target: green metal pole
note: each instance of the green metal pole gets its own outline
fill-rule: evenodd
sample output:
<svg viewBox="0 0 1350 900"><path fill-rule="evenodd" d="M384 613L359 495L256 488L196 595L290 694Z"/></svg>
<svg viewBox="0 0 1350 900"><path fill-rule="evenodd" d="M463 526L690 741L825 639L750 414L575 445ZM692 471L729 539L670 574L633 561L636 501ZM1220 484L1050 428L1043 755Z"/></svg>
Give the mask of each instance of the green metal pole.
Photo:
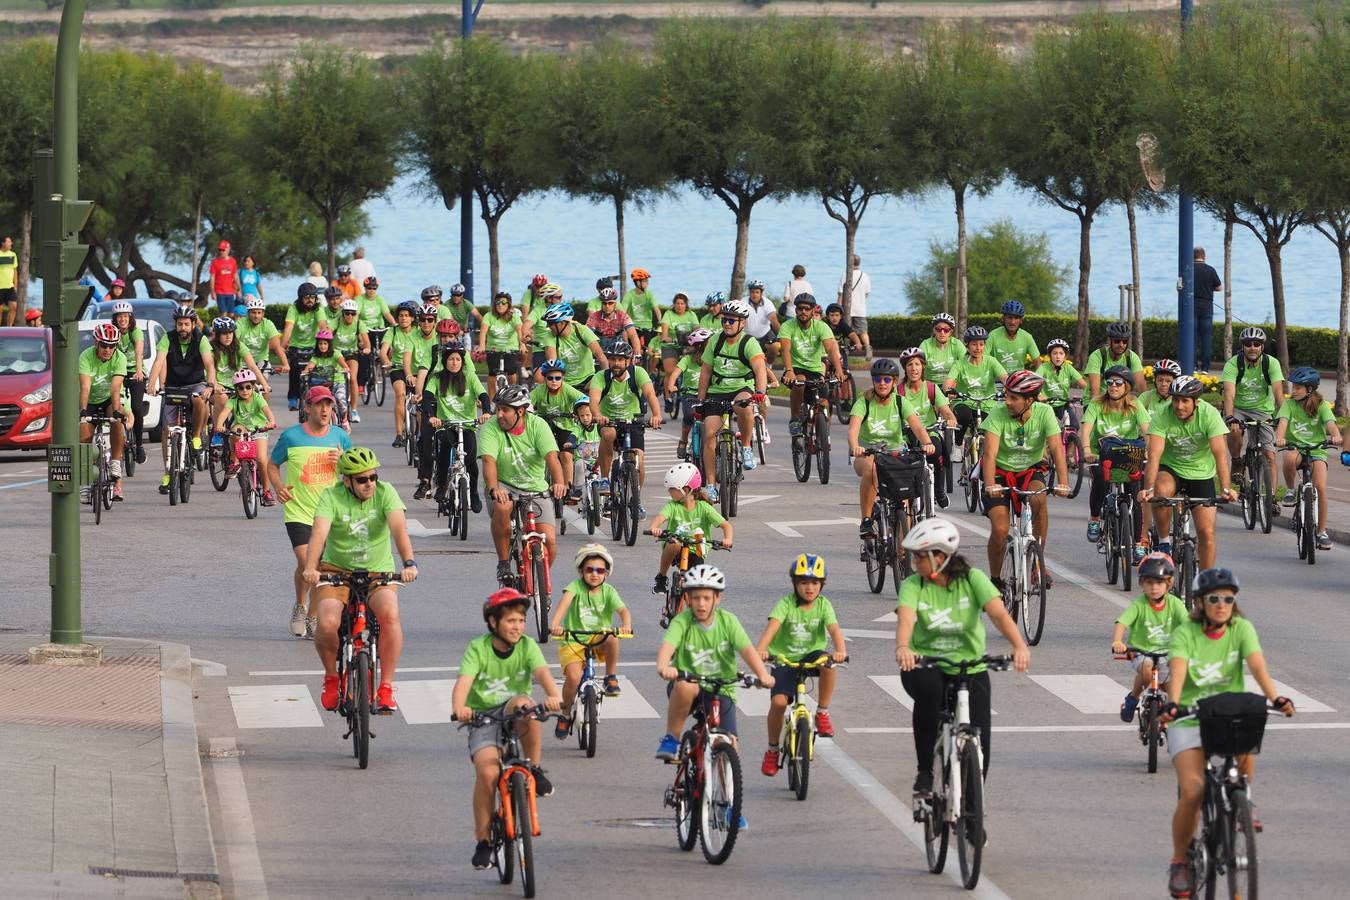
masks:
<svg viewBox="0 0 1350 900"><path fill-rule="evenodd" d="M64 200L78 197L78 77L80 38L86 0L66 0L61 17L55 67L53 134L54 165L51 192L65 199L48 198L42 224L48 234L65 244L63 221ZM52 445L73 448L73 472L79 473L79 401L77 309L66 302L64 261L60 251L44 246L42 256L44 305L58 314L43 316L53 329ZM55 644L79 644L83 643L80 584L81 568L79 474L71 482L52 492L50 581L51 587L51 641Z"/></svg>

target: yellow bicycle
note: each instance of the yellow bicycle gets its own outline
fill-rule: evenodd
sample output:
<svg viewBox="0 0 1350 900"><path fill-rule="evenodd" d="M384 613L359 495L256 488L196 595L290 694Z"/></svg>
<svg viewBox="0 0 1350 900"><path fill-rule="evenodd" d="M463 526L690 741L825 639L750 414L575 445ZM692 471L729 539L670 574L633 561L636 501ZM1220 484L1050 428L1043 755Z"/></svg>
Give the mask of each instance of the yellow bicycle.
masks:
<svg viewBox="0 0 1350 900"><path fill-rule="evenodd" d="M809 786L810 766L813 759L816 730L813 717L806 703L809 690L809 679L818 674L820 669L833 667L837 664L823 652L819 658L808 662L795 661L782 656L776 657L775 666L790 669L795 680L795 689L791 706L785 715L779 745L779 766L787 769L789 789L794 791L798 801L805 801Z"/></svg>

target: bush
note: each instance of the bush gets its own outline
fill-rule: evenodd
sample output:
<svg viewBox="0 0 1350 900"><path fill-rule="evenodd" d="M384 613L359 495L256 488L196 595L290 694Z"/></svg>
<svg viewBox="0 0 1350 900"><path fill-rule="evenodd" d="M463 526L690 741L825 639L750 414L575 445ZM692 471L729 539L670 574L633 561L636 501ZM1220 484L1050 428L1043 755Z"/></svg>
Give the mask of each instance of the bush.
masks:
<svg viewBox="0 0 1350 900"><path fill-rule="evenodd" d="M1010 219L1004 218L969 236L967 252L968 305L971 313L994 313L1009 299L1019 299L1031 312L1048 313L1066 311L1065 292L1071 277L1070 269L1055 264L1045 235L1021 231ZM909 275L905 284L905 295L914 313L935 314L943 309L942 285L944 268L953 269L949 285L951 296L955 298L955 269L957 265L957 246L954 240L948 244L930 242L929 259L922 269Z"/></svg>

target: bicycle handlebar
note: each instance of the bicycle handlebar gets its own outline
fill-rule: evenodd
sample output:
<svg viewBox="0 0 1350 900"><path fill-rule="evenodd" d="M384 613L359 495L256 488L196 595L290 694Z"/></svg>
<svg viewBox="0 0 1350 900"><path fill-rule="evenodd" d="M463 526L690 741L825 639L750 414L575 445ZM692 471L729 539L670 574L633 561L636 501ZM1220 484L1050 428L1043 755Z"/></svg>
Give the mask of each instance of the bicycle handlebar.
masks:
<svg viewBox="0 0 1350 900"><path fill-rule="evenodd" d="M926 456L920 449L903 446L901 448L894 450L876 447L864 448L862 456L888 456L894 458L899 458L908 455L915 455Z"/></svg>
<svg viewBox="0 0 1350 900"><path fill-rule="evenodd" d="M1185 719L1197 718L1199 713L1198 705L1189 707L1178 704L1169 704L1164 711L1172 713L1169 721L1173 723ZM1274 702L1266 701L1266 712L1268 717L1272 712L1286 715L1281 708L1281 701L1288 705L1290 710L1294 712L1294 703L1288 698L1280 695Z"/></svg>
<svg viewBox="0 0 1350 900"><path fill-rule="evenodd" d="M472 727L480 727L491 724L503 724L529 718L542 722L550 718L560 718L561 713L547 711L544 705L537 704L533 706L522 706L511 712L501 713L489 710L485 711L475 712L470 720L462 721L452 714L451 720L458 723L459 728Z"/></svg>
<svg viewBox="0 0 1350 900"><path fill-rule="evenodd" d="M374 587L396 583L401 583L397 575L385 573L370 574L366 573L352 573L348 574L324 572L319 575L319 583L335 586L349 586L358 580L357 575L364 574L366 585Z"/></svg>
<svg viewBox="0 0 1350 900"><path fill-rule="evenodd" d="M823 668L843 667L851 659L847 655L842 663L836 663L831 657L825 657L809 662L800 662L791 660L779 654L774 661L775 666L807 671L816 671Z"/></svg>
<svg viewBox="0 0 1350 900"><path fill-rule="evenodd" d="M1183 495L1169 498L1155 498L1148 502L1152 504L1173 507L1179 507L1184 505L1191 509L1216 506L1229 501L1216 498L1192 498Z"/></svg>
<svg viewBox="0 0 1350 900"><path fill-rule="evenodd" d="M691 547L699 543L705 543L717 550L729 550L721 540L704 538L693 536L685 536L673 531L666 530L654 536L654 540L661 542L675 541L680 543L685 547Z"/></svg>
<svg viewBox="0 0 1350 900"><path fill-rule="evenodd" d="M1310 445L1300 445L1287 443L1283 446L1276 446L1278 452L1292 451L1305 452L1322 449L1333 449L1341 447L1339 443L1330 440L1326 440L1318 444Z"/></svg>
<svg viewBox="0 0 1350 900"><path fill-rule="evenodd" d="M1160 661L1166 659L1170 656L1170 651L1151 651L1131 646L1127 646L1126 654L1113 654L1113 659L1129 661L1138 656L1148 656L1155 664Z"/></svg>
<svg viewBox="0 0 1350 900"><path fill-rule="evenodd" d="M978 659L963 661L954 660L943 657L931 656L916 656L915 661L915 668L934 668L940 665L946 665L957 669L960 674L968 674L970 670L982 664L992 671L1004 671L1011 667L1013 660L1012 655L985 655Z"/></svg>
<svg viewBox="0 0 1350 900"><path fill-rule="evenodd" d="M747 687L764 687L756 676L750 673L738 672L734 678L726 679L680 671L675 680L685 682L697 684L705 690L716 691L723 687L734 685L741 685Z"/></svg>
<svg viewBox="0 0 1350 900"><path fill-rule="evenodd" d="M624 633L619 627L599 630L583 630L563 629L562 637L569 638L610 637L615 637L621 639L627 639L636 636L630 629L628 633Z"/></svg>

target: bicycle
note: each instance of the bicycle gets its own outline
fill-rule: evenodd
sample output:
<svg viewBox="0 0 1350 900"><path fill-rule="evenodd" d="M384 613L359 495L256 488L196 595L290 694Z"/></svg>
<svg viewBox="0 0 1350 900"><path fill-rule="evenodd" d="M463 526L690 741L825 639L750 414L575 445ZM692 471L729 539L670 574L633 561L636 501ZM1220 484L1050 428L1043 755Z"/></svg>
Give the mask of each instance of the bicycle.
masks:
<svg viewBox="0 0 1350 900"><path fill-rule="evenodd" d="M1316 538L1319 506L1319 494L1312 479L1310 451L1326 448L1336 449L1339 445L1334 442L1326 441L1316 446L1305 446L1291 445L1279 448L1279 452L1291 451L1300 452L1299 477L1293 492L1297 501L1290 519L1299 559L1304 560L1310 565L1315 564L1317 548Z"/></svg>
<svg viewBox="0 0 1350 900"><path fill-rule="evenodd" d="M417 468L419 459L419 443L420 417L417 404L413 402L410 392L405 398L403 420L403 435L405 439L404 447L406 459L409 466Z"/></svg>
<svg viewBox="0 0 1350 900"><path fill-rule="evenodd" d="M1194 499L1182 495L1170 498L1155 498L1149 502L1154 506L1166 506L1174 509L1170 530L1171 554L1177 569L1177 584L1180 589L1180 596L1189 611L1193 606L1193 583L1198 570L1198 540L1193 523L1193 512L1196 508L1217 506L1219 499ZM1159 542L1156 526L1150 526L1152 546L1157 547Z"/></svg>
<svg viewBox="0 0 1350 900"><path fill-rule="evenodd" d="M966 497L966 505L969 512L976 512L981 505L982 462L984 439L982 424L986 416L983 404L988 401L1001 399L1001 392L997 392L991 397L978 397L957 392L949 392L949 397L954 400L968 400L974 403L973 407L974 421L971 428L963 437L961 467L958 483L963 486Z"/></svg>
<svg viewBox="0 0 1350 900"><path fill-rule="evenodd" d="M1010 616L1017 621L1028 644L1033 646L1039 643L1044 626L1046 599L1043 549L1033 531L1031 500L1035 496L1049 493L1050 487L1027 491L1005 485L1003 490L1018 501L1019 510L1013 515L1005 545L1002 571L1003 595L1008 604Z"/></svg>
<svg viewBox="0 0 1350 900"><path fill-rule="evenodd" d="M612 636L618 639L632 638L633 634L626 634L615 628L589 631L564 629L563 637L577 642L583 648L584 656L582 677L569 713L569 732L576 731L579 749L584 750L587 758L595 757L598 744L598 719L599 709L604 697L602 682L596 674L595 659L595 645Z"/></svg>
<svg viewBox="0 0 1350 900"><path fill-rule="evenodd" d="M1121 580L1123 590L1131 591L1135 563L1134 550L1136 545L1134 521L1136 498L1132 493L1126 491L1124 483L1111 480L1112 469L1120 465L1136 483L1140 480L1143 461L1143 447L1138 445L1125 445L1117 438L1105 438L1103 442L1103 458L1099 463L1086 463L1085 468L1099 467L1108 485L1108 492L1103 501L1101 528L1097 542L1097 552L1104 556L1108 583L1114 585ZM1107 441L1118 442L1108 446Z"/></svg>
<svg viewBox="0 0 1350 900"><path fill-rule="evenodd" d="M964 887L972 891L978 883L985 840L983 792L983 757L979 728L971 724L969 698L971 669L985 665L988 671L1007 671L1013 657L986 655L977 660L959 661L935 657L917 657L916 668L935 668L941 663L956 669L956 683L949 687L933 761L933 788L931 794L915 796L913 816L915 821L923 824L927 860L930 872L937 874L944 870L951 832L955 832L958 858Z"/></svg>
<svg viewBox="0 0 1350 900"><path fill-rule="evenodd" d="M518 866L524 897L534 898L536 890L533 854L533 838L541 835L537 812L533 762L524 756L519 737L512 726L519 720L530 718L540 722L559 716L539 705L521 707L512 712L487 711L475 713L471 721L459 723L459 728L498 725L498 745L501 757L501 771L498 777L489 841L492 847L493 863L502 884L511 884Z"/></svg>
<svg viewBox="0 0 1350 900"><path fill-rule="evenodd" d="M931 495L931 474L922 451L904 447L895 451L866 447L863 454L873 457L876 470L877 492L869 520L868 536L861 540L860 560L864 563L869 590L878 595L884 587L887 569L891 569L894 586L898 589L902 581L912 573L908 555L901 550L901 543L911 527L925 515L916 505L921 507L925 497Z"/></svg>
<svg viewBox="0 0 1350 900"><path fill-rule="evenodd" d="M688 535L673 531L666 530L655 536L655 540L662 545L671 541L680 543L681 548L667 577L667 589L660 619L660 628L667 629L670 623L684 608L683 598L684 592L683 585L685 574L692 565L690 557L704 558L709 547L715 550L729 550L721 540L708 540L700 528Z"/></svg>
<svg viewBox="0 0 1350 900"><path fill-rule="evenodd" d="M375 574L364 571L354 571L348 574L325 572L320 575L319 583L349 587L349 594L338 631L339 647L337 658L339 689L337 713L346 719L348 730L342 740L352 739L353 753L361 770L368 768L370 740L375 737L370 728L370 715L374 712L375 690L379 677L378 642L380 628L374 612L366 606L371 589L398 582L398 577L390 574ZM391 715L388 711L376 715Z"/></svg>
<svg viewBox="0 0 1350 900"><path fill-rule="evenodd" d="M373 395L377 406L382 407L386 396L387 386L386 370L381 354L381 349L386 329L368 330L371 346L371 357L368 367L366 379L361 384L361 401L363 405L369 405Z"/></svg>
<svg viewBox="0 0 1350 900"><path fill-rule="evenodd" d="M593 535L599 527L604 506L600 488L601 477L599 472L598 459L592 458L588 460L583 458L584 478L578 507L578 512L585 523L588 535ZM582 454L579 446L576 453Z"/></svg>
<svg viewBox="0 0 1350 900"><path fill-rule="evenodd" d="M761 465L767 464L765 447L768 442L767 424L761 406L757 403L753 405L752 444Z"/></svg>
<svg viewBox="0 0 1350 900"><path fill-rule="evenodd" d="M528 596L536 618L536 632L539 643L547 643L549 636L549 616L551 605L551 581L544 534L537 524L537 518L543 513L535 501L552 498L548 492L523 492L516 495L511 512L510 558L522 591Z"/></svg>
<svg viewBox="0 0 1350 900"><path fill-rule="evenodd" d="M171 506L188 502L195 473L192 454L188 438L188 426L183 424L181 420L191 421L193 402L192 393L166 388L163 392L163 406L177 408L180 423L163 428L163 440L168 443L169 483L168 497Z"/></svg>
<svg viewBox="0 0 1350 900"><path fill-rule="evenodd" d="M244 431L231 435L231 454L239 467L236 477L246 518L252 520L258 515L260 496L260 464L257 454L256 438L271 430L271 426L262 428Z"/></svg>
<svg viewBox="0 0 1350 900"><path fill-rule="evenodd" d="M831 415L835 417L841 425L847 426L850 418L854 399L856 395L856 389L852 374L845 362L843 378L834 380L829 384L828 395ZM844 354L845 361L848 356Z"/></svg>
<svg viewBox="0 0 1350 900"><path fill-rule="evenodd" d="M81 417L80 422L92 424L94 430L91 442L94 456L93 465L94 479L88 490L87 500L93 511L95 525L100 525L103 512L112 510L114 481L111 475L111 427L113 423L123 424L123 417L100 414L90 414Z"/></svg>
<svg viewBox="0 0 1350 900"><path fill-rule="evenodd" d="M674 808L678 847L689 852L698 840L707 863L722 865L731 855L739 832L743 800L741 763L732 736L722 730L718 691L730 685L759 686L758 680L749 674L739 672L732 680L681 672L676 680L698 684L701 690L690 711L695 722L683 733L680 741L673 784L665 793L664 805Z"/></svg>
<svg viewBox="0 0 1350 900"><path fill-rule="evenodd" d="M1061 428L1061 439L1065 454L1066 466L1071 485L1068 498L1072 499L1078 497L1083 481L1085 468L1084 455L1079 438L1079 431L1068 411L1068 405L1077 401L1071 401L1065 404L1063 412L1059 416ZM1052 466L1048 476L1048 485L1052 490L1055 486L1057 474Z"/></svg>
<svg viewBox="0 0 1350 900"><path fill-rule="evenodd" d="M732 413L734 407L747 407L755 402L751 399L727 401L702 401L695 405L700 414L696 416L696 433L701 431L701 419L709 414L720 415L722 423L716 437L716 479L721 513L726 518L735 518L737 510L739 486L744 477L743 459ZM700 435L698 452L695 456L691 440L691 456L701 461L702 441ZM708 473L703 473L706 482Z"/></svg>
<svg viewBox="0 0 1350 900"><path fill-rule="evenodd" d="M445 495L438 503L437 516L444 515L448 518L448 524L451 537L458 536L461 541L467 540L468 524L471 510L470 481L464 458L464 429L476 425L476 420L445 420L435 434L435 443L450 440L450 432L454 431L454 441L450 449L450 457L446 475Z"/></svg>
<svg viewBox="0 0 1350 900"><path fill-rule="evenodd" d="M1226 897L1257 899L1258 893L1258 862L1253 815L1246 776L1240 770L1237 757L1260 752L1267 717L1273 708L1258 694L1221 694L1200 700L1193 708L1177 707L1175 721L1193 717L1198 719L1206 762L1199 829L1187 850L1186 860L1195 897L1203 890L1206 898L1213 898L1218 890L1217 876L1226 875L1228 886ZM1237 703L1225 698L1249 699L1236 713ZM1212 758L1223 756L1223 763L1216 767Z"/></svg>
<svg viewBox="0 0 1350 900"><path fill-rule="evenodd" d="M798 482L803 483L809 481L812 458L814 456L820 485L828 485L830 476L829 435L830 419L828 406L822 408L820 401L826 397L821 390L822 386L830 387L837 383L837 379L812 374L797 377L797 383L803 387L803 394L798 416L792 424L791 449L794 474Z"/></svg>
<svg viewBox="0 0 1350 900"><path fill-rule="evenodd" d="M1247 530L1253 530L1259 524L1263 534L1269 534L1272 529L1272 520L1276 509L1269 469L1265 454L1267 447L1261 442L1262 426L1274 426L1274 421L1268 418L1246 422L1235 420L1244 434L1244 448L1241 460L1242 479L1239 494L1243 521ZM1252 428L1256 432L1253 438Z"/></svg>
<svg viewBox="0 0 1350 900"><path fill-rule="evenodd" d="M207 446L208 470L212 484L217 492L223 492L228 488L230 479L229 470L230 457L227 436L232 419L228 418L224 423L225 429L221 431L211 430ZM234 389L219 384L215 390L223 390L227 399L235 394Z"/></svg>
<svg viewBox="0 0 1350 900"><path fill-rule="evenodd" d="M1166 725L1161 723L1160 717L1169 700L1165 681L1160 681L1159 671L1171 654L1167 651L1156 652L1128 646L1125 653L1113 655L1116 660L1132 661L1138 656L1146 656L1152 661L1151 683L1142 691L1137 708L1137 719L1140 741L1147 749L1147 770L1150 775L1157 772L1159 749L1166 740Z"/></svg>
<svg viewBox="0 0 1350 900"><path fill-rule="evenodd" d="M811 763L813 759L816 730L813 717L806 703L808 692L808 679L817 674L821 668L832 668L837 664L823 653L820 659L808 663L796 662L780 655L775 665L792 669L795 682L795 689L791 705L784 718L783 729L779 744L779 766L787 769L789 790L794 791L797 801L804 801L808 793Z"/></svg>
<svg viewBox="0 0 1350 900"><path fill-rule="evenodd" d="M607 426L615 428L614 449L615 457L612 461L610 475L610 493L606 508L610 521L611 535L616 540L623 540L628 547L636 543L640 518L641 492L641 480L638 461L638 450L632 447L631 427L651 427L646 421L641 419L610 419Z"/></svg>

